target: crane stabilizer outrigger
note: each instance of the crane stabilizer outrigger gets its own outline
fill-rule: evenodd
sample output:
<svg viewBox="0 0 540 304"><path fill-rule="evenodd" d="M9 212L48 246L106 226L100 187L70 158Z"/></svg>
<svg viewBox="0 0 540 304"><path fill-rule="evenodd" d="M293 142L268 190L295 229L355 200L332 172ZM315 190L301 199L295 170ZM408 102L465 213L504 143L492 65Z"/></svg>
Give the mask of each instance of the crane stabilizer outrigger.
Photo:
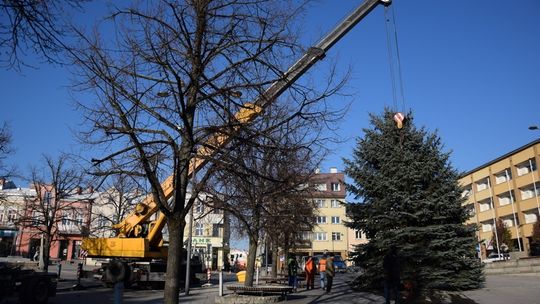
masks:
<svg viewBox="0 0 540 304"><path fill-rule="evenodd" d="M121 222L113 226L118 232L118 237L110 238L85 238L82 243L82 247L90 257L129 258L147 259L152 258L167 258L167 248L163 246L163 242L161 233L166 221L165 215L160 214L155 222L150 223L147 235L143 237L141 233L143 224L147 222L152 215L156 213L159 209L151 194L142 202L136 205L135 210L131 213ZM246 103L235 116L239 125L249 123L278 97L293 83L307 71L317 62L325 57L326 52L378 5L390 5L391 0L366 0L314 46L309 48L304 55L285 72L281 78L268 87L265 92L252 103ZM208 159L229 142L229 135L222 133L217 133L207 141L205 145L198 149L194 160L189 169L190 176L207 163ZM173 195L173 176L171 174L161 185L167 200Z"/></svg>

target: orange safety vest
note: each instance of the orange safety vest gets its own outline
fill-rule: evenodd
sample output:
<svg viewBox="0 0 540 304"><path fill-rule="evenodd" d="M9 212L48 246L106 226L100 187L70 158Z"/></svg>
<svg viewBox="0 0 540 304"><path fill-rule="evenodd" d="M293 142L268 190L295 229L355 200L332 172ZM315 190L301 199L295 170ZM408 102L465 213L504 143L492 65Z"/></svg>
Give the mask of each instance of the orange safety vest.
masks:
<svg viewBox="0 0 540 304"><path fill-rule="evenodd" d="M313 260L313 259L309 258L305 265L305 269L306 273L311 274L315 272L315 266Z"/></svg>
<svg viewBox="0 0 540 304"><path fill-rule="evenodd" d="M326 269L326 259L321 259L319 262L319 272L324 272Z"/></svg>

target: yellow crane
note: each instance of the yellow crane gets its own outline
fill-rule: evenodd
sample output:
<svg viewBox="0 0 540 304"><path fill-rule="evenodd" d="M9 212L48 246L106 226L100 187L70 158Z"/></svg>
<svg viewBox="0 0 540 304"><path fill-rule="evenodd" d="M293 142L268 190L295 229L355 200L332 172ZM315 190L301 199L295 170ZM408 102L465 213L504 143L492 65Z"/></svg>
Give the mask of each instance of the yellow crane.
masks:
<svg viewBox="0 0 540 304"><path fill-rule="evenodd" d="M137 204L133 211L121 222L112 227L117 230L117 237L109 238L85 238L82 242L82 249L86 250L89 257L117 258L146 260L155 259L165 259L167 255L167 247L163 245L162 230L166 222L165 216L161 213L156 220L149 222L149 220L159 209L152 196L148 195L143 201ZM246 103L235 116L239 125L249 123L278 97L293 83L318 61L325 57L325 53L379 4L390 5L391 0L366 0L360 5L329 33L314 46L308 49L306 53L288 69L281 78L268 87L264 93L252 103ZM216 133L203 147L199 148L189 170L190 176L205 164L208 158L216 153L222 147L227 144L229 137L224 133ZM171 197L174 191L173 186L173 176L169 176L161 185L167 200ZM143 225L148 225L148 234L142 235Z"/></svg>

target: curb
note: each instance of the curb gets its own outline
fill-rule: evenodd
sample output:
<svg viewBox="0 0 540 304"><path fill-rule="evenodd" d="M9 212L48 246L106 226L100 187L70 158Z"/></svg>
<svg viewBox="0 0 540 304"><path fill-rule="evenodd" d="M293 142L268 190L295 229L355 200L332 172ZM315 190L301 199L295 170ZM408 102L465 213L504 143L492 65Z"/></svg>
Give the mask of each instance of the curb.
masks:
<svg viewBox="0 0 540 304"><path fill-rule="evenodd" d="M100 284L87 284L89 285L74 284L74 285L66 287L58 287L56 288L56 292L57 292L76 291L81 290L96 288L101 287L103 286Z"/></svg>

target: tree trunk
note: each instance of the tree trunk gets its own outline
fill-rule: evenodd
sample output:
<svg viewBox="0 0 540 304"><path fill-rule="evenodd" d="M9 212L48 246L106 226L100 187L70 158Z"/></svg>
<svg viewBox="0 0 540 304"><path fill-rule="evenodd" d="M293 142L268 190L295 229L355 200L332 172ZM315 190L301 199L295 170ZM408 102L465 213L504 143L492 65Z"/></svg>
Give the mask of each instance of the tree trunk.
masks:
<svg viewBox="0 0 540 304"><path fill-rule="evenodd" d="M271 256L272 262L272 277L276 278L277 276L278 267L279 257L278 251L279 249L276 243L274 242L272 242L272 258Z"/></svg>
<svg viewBox="0 0 540 304"><path fill-rule="evenodd" d="M169 304L176 304L179 302L180 282L180 270L182 262L183 235L185 223L181 219L173 217L168 218L169 242L167 264L167 269L164 293L164 303Z"/></svg>
<svg viewBox="0 0 540 304"><path fill-rule="evenodd" d="M48 269L50 257L50 249L51 243L49 235L47 235L43 237L43 246L42 250L43 254L43 262L42 271L47 272L48 272Z"/></svg>
<svg viewBox="0 0 540 304"><path fill-rule="evenodd" d="M245 286L253 286L254 277L255 269L255 264L257 252L258 240L258 234L255 236L251 236L249 242L249 247L246 272Z"/></svg>

